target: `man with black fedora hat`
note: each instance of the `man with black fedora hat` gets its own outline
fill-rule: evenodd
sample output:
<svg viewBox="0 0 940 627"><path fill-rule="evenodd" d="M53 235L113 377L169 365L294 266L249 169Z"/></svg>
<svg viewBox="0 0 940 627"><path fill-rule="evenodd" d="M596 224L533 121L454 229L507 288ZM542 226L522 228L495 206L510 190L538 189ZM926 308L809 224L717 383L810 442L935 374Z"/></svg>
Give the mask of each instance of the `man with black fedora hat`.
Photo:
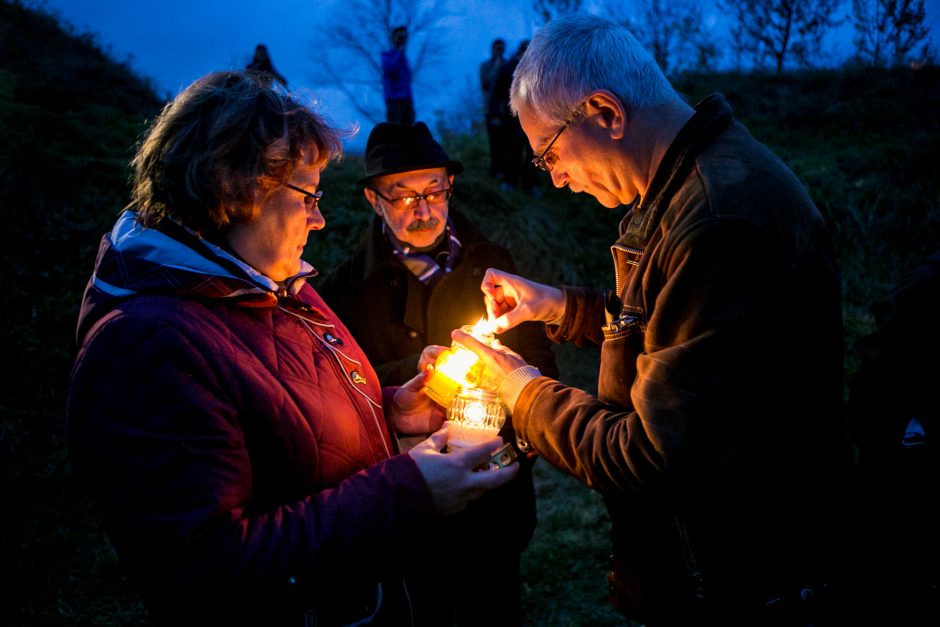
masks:
<svg viewBox="0 0 940 627"><path fill-rule="evenodd" d="M374 127L367 141L364 176L358 180L375 215L351 256L321 279L316 289L341 318L363 348L385 386L401 384L415 376L422 351L427 345L450 345L450 331L487 315L479 285L488 267L512 271L516 267L510 252L486 239L472 223L449 206L456 178L464 169L461 163L450 158L422 121L411 125L383 122ZM461 543L447 542L447 556L441 555L422 572L413 595L421 598L414 607L434 608L421 623L474 625L497 620L504 624L520 624L519 558L535 527L535 502L530 463L524 463L517 477L507 485L484 496L466 511L447 520L440 542L460 536ZM519 326L498 339L543 371L557 373L557 368L542 323ZM483 596L467 594L477 587ZM506 441L515 441L511 433L504 434Z"/></svg>

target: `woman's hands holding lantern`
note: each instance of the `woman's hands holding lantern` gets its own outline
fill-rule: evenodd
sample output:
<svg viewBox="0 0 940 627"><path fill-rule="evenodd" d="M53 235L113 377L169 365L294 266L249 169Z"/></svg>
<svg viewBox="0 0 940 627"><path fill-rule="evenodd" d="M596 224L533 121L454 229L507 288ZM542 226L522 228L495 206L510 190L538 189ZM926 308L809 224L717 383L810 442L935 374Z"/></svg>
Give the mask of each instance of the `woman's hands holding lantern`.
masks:
<svg viewBox="0 0 940 627"><path fill-rule="evenodd" d="M498 437L478 445L442 453L450 437L446 426L407 452L417 465L430 489L438 515L449 515L461 511L471 502L486 492L509 482L519 470L519 463L514 463L494 469L475 470L486 464L503 443Z"/></svg>
<svg viewBox="0 0 940 627"><path fill-rule="evenodd" d="M496 333L501 333L527 321L540 321L549 324L556 324L561 321L565 310L565 297L561 289L540 284L500 270L491 268L487 270L480 287L483 293L488 317L494 324Z"/></svg>
<svg viewBox="0 0 940 627"><path fill-rule="evenodd" d="M390 413L393 430L401 434L432 434L406 452L416 463L430 490L438 515L450 515L460 511L483 494L510 481L518 471L518 464L481 471L476 470L485 465L504 442L498 437L476 446L457 449L447 453L442 452L448 444L449 432L445 425L442 429L445 413L444 408L434 402L425 394L423 387L429 373L424 370L399 388L392 399Z"/></svg>

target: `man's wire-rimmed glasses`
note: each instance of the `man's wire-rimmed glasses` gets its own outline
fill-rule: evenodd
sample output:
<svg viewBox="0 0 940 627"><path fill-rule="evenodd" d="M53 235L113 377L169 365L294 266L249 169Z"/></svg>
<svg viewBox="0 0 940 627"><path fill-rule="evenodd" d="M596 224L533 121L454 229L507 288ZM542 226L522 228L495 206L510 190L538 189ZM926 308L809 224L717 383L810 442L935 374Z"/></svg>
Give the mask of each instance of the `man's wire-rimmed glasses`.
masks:
<svg viewBox="0 0 940 627"><path fill-rule="evenodd" d="M453 191L453 187L439 190L435 190L424 194L418 194L394 198L390 198L382 194L377 188L371 188L377 195L395 208L401 210L407 209L417 205L423 198L428 204L439 205L448 201Z"/></svg>
<svg viewBox="0 0 940 627"><path fill-rule="evenodd" d="M550 173L556 160L554 152L551 152L553 146L562 134L580 115L582 111L584 103L580 103L572 112L565 121L563 125L541 154L532 159L532 164L536 167L542 170Z"/></svg>
<svg viewBox="0 0 940 627"><path fill-rule="evenodd" d="M285 182L284 186L304 195L304 203L307 209L319 209L319 202L323 194L323 191L312 192L297 186Z"/></svg>

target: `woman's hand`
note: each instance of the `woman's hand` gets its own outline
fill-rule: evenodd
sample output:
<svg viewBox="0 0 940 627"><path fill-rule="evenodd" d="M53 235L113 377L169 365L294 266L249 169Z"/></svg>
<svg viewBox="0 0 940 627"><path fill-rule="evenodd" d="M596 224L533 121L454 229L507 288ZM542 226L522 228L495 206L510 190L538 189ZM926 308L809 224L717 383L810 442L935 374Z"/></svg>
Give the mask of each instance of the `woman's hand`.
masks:
<svg viewBox="0 0 940 627"><path fill-rule="evenodd" d="M493 469L475 470L489 462L490 458L503 444L502 440L498 437L477 446L454 450L447 453L441 453L448 441L448 429L445 427L407 452L417 464L431 492L438 514L444 516L460 512L471 502L486 492L510 481L520 469L516 461L507 466Z"/></svg>
<svg viewBox="0 0 940 627"><path fill-rule="evenodd" d="M433 345L428 345L422 352L419 358L418 367L418 372L425 373L429 367L433 368L439 355L443 352L448 349L448 347Z"/></svg>
<svg viewBox="0 0 940 627"><path fill-rule="evenodd" d="M429 373L422 371L399 388L394 394L389 411L391 426L395 432L405 435L422 435L432 433L440 429L445 417L445 409L431 400L424 391L424 385Z"/></svg>

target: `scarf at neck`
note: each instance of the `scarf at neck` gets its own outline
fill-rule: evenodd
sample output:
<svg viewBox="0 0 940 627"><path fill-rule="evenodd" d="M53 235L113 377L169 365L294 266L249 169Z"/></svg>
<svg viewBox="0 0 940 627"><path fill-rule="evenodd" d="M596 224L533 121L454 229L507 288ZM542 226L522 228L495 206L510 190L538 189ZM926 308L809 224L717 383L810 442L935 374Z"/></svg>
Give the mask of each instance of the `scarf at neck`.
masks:
<svg viewBox="0 0 940 627"><path fill-rule="evenodd" d="M425 285L433 286L446 274L450 272L456 263L461 247L461 243L454 233L455 232L449 219L444 232L444 241L432 250L427 252L414 251L410 246L402 246L391 237L384 222L382 226L383 233L391 245L393 254Z"/></svg>

